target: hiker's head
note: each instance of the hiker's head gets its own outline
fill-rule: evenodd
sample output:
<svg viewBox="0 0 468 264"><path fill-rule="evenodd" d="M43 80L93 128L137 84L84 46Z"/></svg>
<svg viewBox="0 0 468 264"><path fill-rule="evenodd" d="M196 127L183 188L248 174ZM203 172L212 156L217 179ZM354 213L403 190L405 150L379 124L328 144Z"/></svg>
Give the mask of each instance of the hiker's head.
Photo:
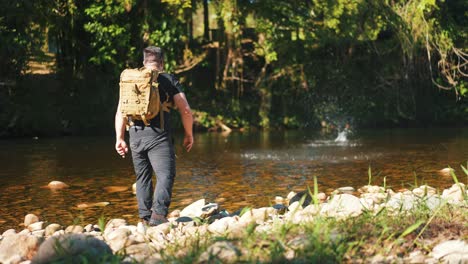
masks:
<svg viewBox="0 0 468 264"><path fill-rule="evenodd" d="M143 59L144 57L143 63L145 67L155 69L162 71L164 68L164 55L162 50L160 47L150 46L146 48L145 48L143 52Z"/></svg>

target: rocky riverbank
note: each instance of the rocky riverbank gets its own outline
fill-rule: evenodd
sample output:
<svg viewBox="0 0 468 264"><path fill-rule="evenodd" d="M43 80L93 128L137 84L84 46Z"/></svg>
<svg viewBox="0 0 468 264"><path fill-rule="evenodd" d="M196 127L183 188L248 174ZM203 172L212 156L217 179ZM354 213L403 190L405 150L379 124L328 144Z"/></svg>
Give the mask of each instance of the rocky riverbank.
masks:
<svg viewBox="0 0 468 264"><path fill-rule="evenodd" d="M340 188L328 195L324 193L290 193L285 197L276 197L274 206L259 208L245 208L239 212L229 213L215 203L208 203L203 199L196 201L182 210L174 210L169 216L170 222L154 227L148 227L140 223L129 223L121 218L92 224L63 226L56 223L45 223L32 213L25 216L23 230L8 229L0 235L0 263L49 263L54 261L100 263L125 263L192 262L204 263L219 262L225 263L246 262L289 262L294 260L311 262L396 263L468 263L467 225L468 221L468 194L464 184L458 183L440 193L430 186L421 186L412 190L401 190L397 192L378 186L364 186L357 190L351 187Z"/></svg>

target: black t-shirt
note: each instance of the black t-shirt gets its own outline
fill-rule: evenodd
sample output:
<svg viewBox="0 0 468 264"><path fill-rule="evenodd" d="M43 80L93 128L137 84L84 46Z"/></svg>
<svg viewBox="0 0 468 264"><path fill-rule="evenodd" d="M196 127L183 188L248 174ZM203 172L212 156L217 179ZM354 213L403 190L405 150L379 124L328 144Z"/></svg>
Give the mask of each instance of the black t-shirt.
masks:
<svg viewBox="0 0 468 264"><path fill-rule="evenodd" d="M174 103L174 96L177 94L182 92L182 86L176 77L172 74L164 73L160 73L157 80L159 84L158 89L159 89L160 99L161 103L168 101L173 107ZM170 130L170 116L168 112L164 112L164 122L165 130ZM158 115L150 121L150 126L160 128L160 115ZM144 126L143 121L139 120L134 120L134 125L139 126Z"/></svg>

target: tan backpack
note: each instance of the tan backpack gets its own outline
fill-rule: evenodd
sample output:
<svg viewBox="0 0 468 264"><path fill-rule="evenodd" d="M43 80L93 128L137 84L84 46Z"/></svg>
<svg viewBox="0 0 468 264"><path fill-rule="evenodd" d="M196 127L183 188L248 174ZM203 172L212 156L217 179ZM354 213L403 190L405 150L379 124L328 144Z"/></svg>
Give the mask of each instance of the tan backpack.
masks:
<svg viewBox="0 0 468 264"><path fill-rule="evenodd" d="M161 122L161 129L164 129L164 124L163 111L169 111L168 107L169 103L167 98L166 102L161 103L157 79L160 73L160 72L143 67L138 69L126 69L121 73L119 87L120 85L120 110L123 115L132 118L132 120L142 120L145 125L149 125L151 120L159 114L161 114L160 118Z"/></svg>

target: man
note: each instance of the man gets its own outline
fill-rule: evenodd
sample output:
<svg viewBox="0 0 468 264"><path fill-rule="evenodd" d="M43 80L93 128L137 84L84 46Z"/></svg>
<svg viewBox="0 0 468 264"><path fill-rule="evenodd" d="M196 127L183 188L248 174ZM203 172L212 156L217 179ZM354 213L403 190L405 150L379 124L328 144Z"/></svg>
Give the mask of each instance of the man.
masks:
<svg viewBox="0 0 468 264"><path fill-rule="evenodd" d="M134 123L129 129L129 140L136 177L136 193L140 217L144 223L154 226L168 221L166 218L171 200L173 186L175 175L175 155L170 133L169 112L163 111L163 117L159 115L152 119L148 127L140 120L130 120ZM192 128L193 119L190 107L178 81L174 76L166 73L160 73L157 79L161 103L167 100L180 111L185 134L183 145L188 153L194 144ZM127 118L120 112L120 102L115 117L116 143L115 148L118 154L124 158L128 150L124 137ZM144 49L144 67L157 71L162 72L164 67L163 51L158 47L151 46ZM157 180L156 188L153 194L152 174L154 169ZM159 122L162 117L164 122ZM162 123L164 127L160 127Z"/></svg>

